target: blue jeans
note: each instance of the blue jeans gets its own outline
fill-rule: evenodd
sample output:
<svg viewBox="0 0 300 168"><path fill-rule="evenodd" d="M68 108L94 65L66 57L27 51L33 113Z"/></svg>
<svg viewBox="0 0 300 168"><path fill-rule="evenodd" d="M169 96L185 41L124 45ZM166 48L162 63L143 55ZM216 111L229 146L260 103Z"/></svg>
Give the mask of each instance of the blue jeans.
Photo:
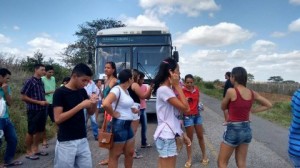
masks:
<svg viewBox="0 0 300 168"><path fill-rule="evenodd" d="M203 123L202 118L200 115L195 115L187 116L187 115L183 117L184 127L188 127L196 125L201 125Z"/></svg>
<svg viewBox="0 0 300 168"><path fill-rule="evenodd" d="M112 123L111 121L112 131L114 135L114 143L124 143L134 137L134 134L131 125L132 120L124 120L113 118Z"/></svg>
<svg viewBox="0 0 300 168"><path fill-rule="evenodd" d="M147 132L147 115L145 111L145 109L140 109L140 115L141 131L141 144L142 146L147 145L147 136L146 138Z"/></svg>
<svg viewBox="0 0 300 168"><path fill-rule="evenodd" d="M300 157L299 157L289 154L290 159L292 163L295 168L300 168Z"/></svg>
<svg viewBox="0 0 300 168"><path fill-rule="evenodd" d="M98 124L96 120L96 114L94 114L90 116L91 125L94 137L97 138L98 136ZM84 109L85 119L87 122L87 115L88 117L87 111L88 110Z"/></svg>
<svg viewBox="0 0 300 168"><path fill-rule="evenodd" d="M176 156L178 153L177 154L177 149L175 139L176 138L172 139L165 139L158 137L155 141L155 143L157 150L159 154L159 157L164 158Z"/></svg>
<svg viewBox="0 0 300 168"><path fill-rule="evenodd" d="M236 147L242 144L248 144L251 142L252 138L252 132L250 126L250 122L230 122L227 124L227 128L223 136L223 142L228 145L234 147Z"/></svg>
<svg viewBox="0 0 300 168"><path fill-rule="evenodd" d="M0 130L3 130L5 139L7 143L6 149L4 157L4 163L7 164L11 163L12 162L16 151L17 141L17 137L16 132L14 126L10 120L9 118L0 118ZM1 142L1 138L0 140Z"/></svg>
<svg viewBox="0 0 300 168"><path fill-rule="evenodd" d="M92 157L87 138L84 138L80 139L60 142L58 141L56 142L55 153L54 164L54 168L92 168Z"/></svg>

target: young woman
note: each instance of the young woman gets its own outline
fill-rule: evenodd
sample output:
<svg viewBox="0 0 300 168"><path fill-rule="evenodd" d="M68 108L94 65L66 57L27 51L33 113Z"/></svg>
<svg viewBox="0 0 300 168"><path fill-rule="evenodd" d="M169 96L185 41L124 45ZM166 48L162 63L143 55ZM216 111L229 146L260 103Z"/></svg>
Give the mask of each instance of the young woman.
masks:
<svg viewBox="0 0 300 168"><path fill-rule="evenodd" d="M183 88L183 92L189 104L190 110L189 112L183 114L183 123L186 130L187 135L190 139L191 141L193 140L193 136L194 130L195 130L201 150L202 154L202 157L201 162L203 165L207 165L209 161L206 154L205 145L203 134L202 118L199 111L198 110L199 98L200 94L199 89L195 86L194 85L194 77L190 74L189 74L185 76L185 81L184 79L185 84ZM188 159L185 165L186 168L190 168L192 164L192 146L187 146L187 151Z"/></svg>
<svg viewBox="0 0 300 168"><path fill-rule="evenodd" d="M250 113L254 113L264 111L272 107L272 104L268 100L261 96L256 92L251 90L246 87L247 79L247 74L246 70L242 67L234 67L231 72L230 80L234 87L228 89L225 96L222 101L221 107L225 115L225 120L227 117L227 127L224 133L223 137L223 141L220 146L220 150L218 160L218 168L227 168L228 161L234 150L235 154L236 163L238 168L246 168L246 161L248 146L251 141L252 137L249 118ZM260 105L256 107L251 107L256 100ZM225 112L228 110L228 113Z"/></svg>
<svg viewBox="0 0 300 168"><path fill-rule="evenodd" d="M102 92L103 94L103 98L102 102L103 102L105 98L106 98L110 91L112 87L116 85L117 83L117 73L116 66L114 62L106 62L104 71L106 76L106 79L104 83L104 88ZM108 159L105 159L101 161L100 160L99 165L108 165ZM107 113L105 112L104 116L109 116L106 118L109 122L111 120L111 116L110 115L106 115Z"/></svg>
<svg viewBox="0 0 300 168"><path fill-rule="evenodd" d="M131 126L131 123L133 119L133 114L139 112L138 108L132 109L134 102L130 96L127 89L130 87L133 82L131 71L129 69L125 69L120 72L118 77L120 84L117 86L113 87L108 95L104 100L103 107L106 111L109 114L113 117L112 121L112 131L114 135L113 139L114 143L112 148L109 152L109 161L108 168L118 168L118 160L121 154L125 155L124 167L131 168L133 164L134 144L134 133Z"/></svg>
<svg viewBox="0 0 300 168"><path fill-rule="evenodd" d="M128 89L128 91L130 95L134 101L136 103L140 105L140 99L143 99L150 98L152 90L152 89L147 90L147 92L142 92L141 89L140 85L138 84L139 78L140 75L138 70L134 69L132 71L133 78L133 82L132 84ZM136 134L140 121L140 113L136 114L134 114L134 118L132 122L132 126L134 133L135 134ZM135 151L134 158L138 159L144 157L141 155L137 152L136 153Z"/></svg>
<svg viewBox="0 0 300 168"><path fill-rule="evenodd" d="M157 118L158 124L154 136L156 147L159 154L158 165L159 168L164 168L166 167L171 168L175 168L177 151L176 149L175 136L176 134L180 135L184 135L181 129L181 125L178 117L180 114L180 112L186 112L190 111L188 103L179 84L179 77L180 75L179 66L176 61L171 58L167 58L159 64L159 69L157 74L154 80L154 89L153 91L157 98L156 103ZM185 134L184 138L186 142L190 145L190 141ZM178 95L175 95L175 90Z"/></svg>

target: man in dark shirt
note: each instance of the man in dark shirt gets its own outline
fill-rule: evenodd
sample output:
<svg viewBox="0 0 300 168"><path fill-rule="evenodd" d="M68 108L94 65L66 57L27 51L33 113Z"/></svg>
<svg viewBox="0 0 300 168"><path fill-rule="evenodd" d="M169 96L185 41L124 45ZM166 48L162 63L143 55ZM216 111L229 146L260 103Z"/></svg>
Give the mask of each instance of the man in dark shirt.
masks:
<svg viewBox="0 0 300 168"><path fill-rule="evenodd" d="M92 168L92 159L87 137L84 113L84 109L87 109L88 115L93 115L97 108L96 107L98 100L97 94L93 94L89 97L85 89L84 88L88 83L90 81L93 74L91 70L87 65L80 63L74 67L72 72L70 81L66 85L59 88L55 91L53 98L54 115L55 121L59 128L58 130L57 141L55 151L54 168L69 168L73 167Z"/></svg>
<svg viewBox="0 0 300 168"><path fill-rule="evenodd" d="M229 88L233 88L233 86L231 82L230 81L231 72L226 72L225 77L226 81L224 87L223 97L225 97L226 93Z"/></svg>
<svg viewBox="0 0 300 168"><path fill-rule="evenodd" d="M42 133L45 129L46 119L46 108L48 103L45 99L45 92L43 83L41 77L45 75L45 66L41 64L36 64L34 67L34 75L25 82L23 87L21 90L21 98L27 105L28 130L25 141L27 149L26 150L26 158L32 160L39 159L39 156L45 156L49 153L39 151L38 146Z"/></svg>

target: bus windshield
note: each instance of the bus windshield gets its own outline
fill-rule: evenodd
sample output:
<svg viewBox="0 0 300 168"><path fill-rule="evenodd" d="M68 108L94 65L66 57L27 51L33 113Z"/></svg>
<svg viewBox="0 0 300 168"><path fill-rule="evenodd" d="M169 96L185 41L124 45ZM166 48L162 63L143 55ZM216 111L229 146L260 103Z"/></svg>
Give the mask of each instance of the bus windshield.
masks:
<svg viewBox="0 0 300 168"><path fill-rule="evenodd" d="M170 57L172 52L171 43L171 38L169 34L167 35L133 35L103 36L97 36L97 41L96 60L95 65L97 77L101 79L104 78L104 67L106 62L111 61L116 62L117 72L119 72L124 69L137 69L145 74L145 79L153 79L155 75L158 66L161 61L167 57Z"/></svg>

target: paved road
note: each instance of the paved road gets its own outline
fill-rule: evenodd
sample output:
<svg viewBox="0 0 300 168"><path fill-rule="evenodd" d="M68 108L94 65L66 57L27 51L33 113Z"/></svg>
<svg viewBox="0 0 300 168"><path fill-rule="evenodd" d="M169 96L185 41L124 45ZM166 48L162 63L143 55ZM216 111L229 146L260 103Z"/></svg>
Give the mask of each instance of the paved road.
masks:
<svg viewBox="0 0 300 168"><path fill-rule="evenodd" d="M288 161L286 149L287 147L287 130L269 122L254 116L252 116L253 139L250 145L248 154L247 167L260 168L287 168L291 167ZM201 155L199 145L198 146L194 135L193 148L194 152L192 161L193 167L207 167L216 168L217 166L216 162L219 150L219 145L222 140L222 136L224 129L222 125L223 117L220 108L220 101L202 94L201 99L205 106L205 110L202 114L204 119L205 137L208 156L210 160L210 164L207 166L201 166L200 161ZM144 157L145 158L134 160L133 168L153 168L157 167L157 154L155 147L144 149L139 148L140 145L139 132L136 139L137 148ZM45 150L49 152L49 156L44 157L40 157L40 160L34 161L27 160L23 156L18 159L24 161L24 165L20 167L29 168L49 168L53 166L55 139L49 140L50 147ZM107 167L105 166L99 166L98 161L104 158L108 155L108 151L103 149L98 148L98 145L89 131L88 136L92 153L94 167ZM156 120L155 115L150 115L148 119L149 120L147 136L148 134L149 143L153 144L153 134L156 127ZM185 149L183 149L177 159L177 167L182 168L187 158ZM235 165L234 156L231 157L228 167L236 167ZM119 167L123 168L124 157L121 157L119 161Z"/></svg>

